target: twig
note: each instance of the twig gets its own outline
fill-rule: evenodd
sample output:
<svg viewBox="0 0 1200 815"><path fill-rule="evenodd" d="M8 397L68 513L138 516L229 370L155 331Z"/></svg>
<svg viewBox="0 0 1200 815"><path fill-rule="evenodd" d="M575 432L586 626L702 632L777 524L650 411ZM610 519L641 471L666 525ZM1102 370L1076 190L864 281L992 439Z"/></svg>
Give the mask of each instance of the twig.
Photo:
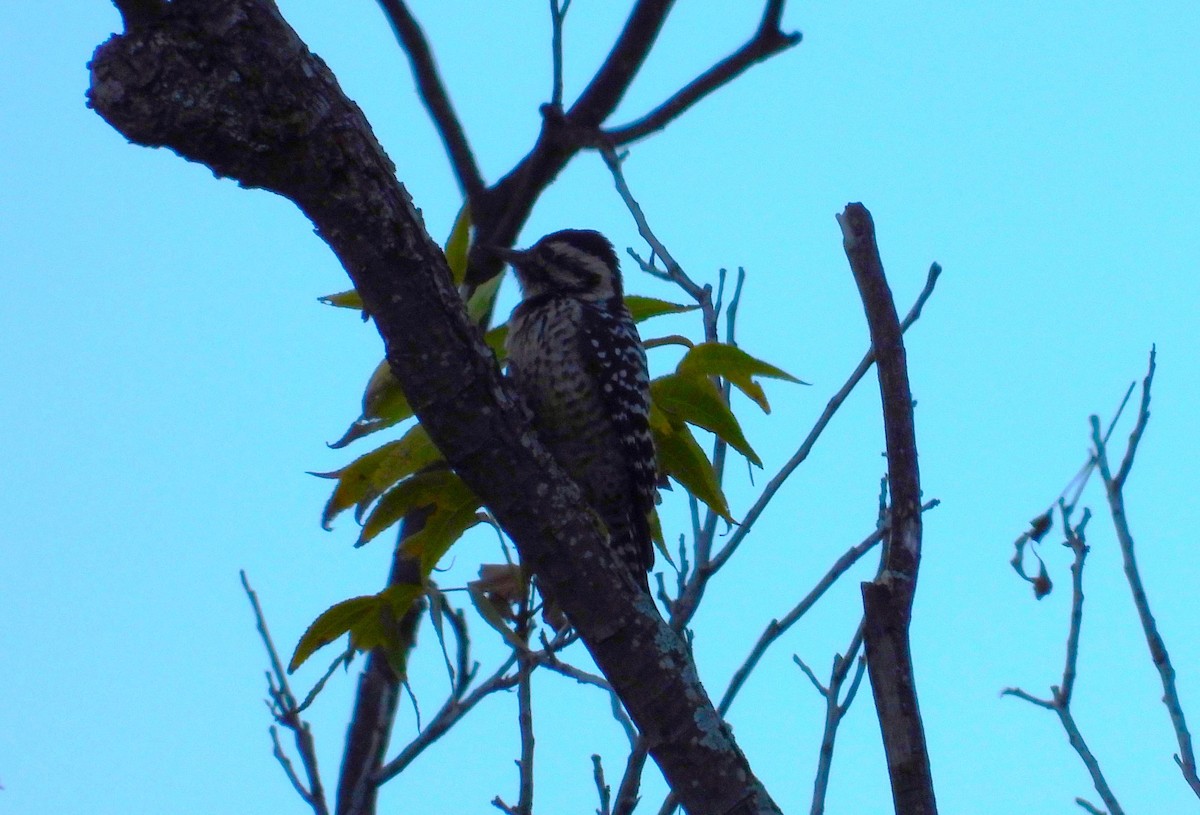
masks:
<svg viewBox="0 0 1200 815"><path fill-rule="evenodd" d="M552 91L550 105L561 109L563 102L563 30L565 18L570 6L571 0L550 0L550 9L552 25Z"/></svg>
<svg viewBox="0 0 1200 815"><path fill-rule="evenodd" d="M1096 807L1089 802L1082 798L1076 797L1075 803L1091 815L1108 815L1104 811Z"/></svg>
<svg viewBox="0 0 1200 815"><path fill-rule="evenodd" d="M700 286L691 279L653 232L640 205L632 194L621 168L621 159L612 147L603 146L598 149L613 176L617 191L634 219L640 235L650 246L655 255L663 261L669 279L678 285L697 302L701 309L705 327L705 339L713 342L716 338L716 315L713 305L710 286Z"/></svg>
<svg viewBox="0 0 1200 815"><path fill-rule="evenodd" d="M887 527L880 527L842 554L802 600L780 619L771 620L744 661L735 671L718 705L718 712L725 716L742 687L770 646L804 615L837 580L882 540L887 531Z"/></svg>
<svg viewBox="0 0 1200 815"><path fill-rule="evenodd" d="M887 759L896 811L908 815L934 815L936 804L912 666L909 631L920 560L922 529L919 473L912 400L901 327L881 261L872 218L863 204L852 203L837 217L843 236L844 248L862 301L875 355L881 398L888 466L888 487L891 495L889 534L884 548L882 572L874 581L862 584L865 615L864 635L869 672Z"/></svg>
<svg viewBox="0 0 1200 815"><path fill-rule="evenodd" d="M1200 782L1191 738L1176 686L1175 673L1168 651L1152 614L1135 556L1133 540L1124 504L1123 487L1131 471L1135 455L1150 418L1151 389L1156 366L1156 350L1152 347L1147 374L1143 381L1141 401L1138 416L1119 469L1115 475L1111 473L1106 445L1099 433L1099 420L1095 415L1091 417L1092 434L1099 470L1105 485L1109 506L1124 564L1124 569L1154 666L1159 674L1163 690L1163 698L1180 748L1176 760L1186 781L1195 794L1200 798Z"/></svg>
<svg viewBox="0 0 1200 815"><path fill-rule="evenodd" d="M485 190L484 182L460 121L455 112L437 68L431 49L419 24L403 0L378 0L408 58L421 100L438 130L449 157L462 193L474 204Z"/></svg>
<svg viewBox="0 0 1200 815"><path fill-rule="evenodd" d="M837 731L841 722L856 696L865 668L865 657L859 656L863 638L863 626L861 621L844 656L835 654L829 687L824 687L811 670L797 655L792 658L808 677L826 702L825 720L814 784L814 793L810 813L816 815L823 813ZM839 701L843 687L848 677L851 666L856 668L843 702Z"/></svg>
<svg viewBox="0 0 1200 815"><path fill-rule="evenodd" d="M625 711L609 682L601 676L586 671L568 663L561 661L553 653L540 658L539 663L547 669L582 684L590 685L606 692L610 698L612 715L625 732L632 749L637 739L637 730Z"/></svg>
<svg viewBox="0 0 1200 815"><path fill-rule="evenodd" d="M715 573L729 560L778 491L798 466L806 460L818 439L834 415L875 362L874 350L868 350L841 388L830 400L805 439L787 463L768 481L759 497L747 512L724 546L707 567L707 572ZM932 294L942 269L936 262L930 267L924 287L910 310L900 325L902 331L906 331L920 317L923 307Z"/></svg>
<svg viewBox="0 0 1200 815"><path fill-rule="evenodd" d="M270 730L275 755L299 795L312 809L315 815L328 815L328 810L317 764L315 745L309 724L300 717L295 695L291 691L283 665L268 630L265 617L255 591L251 588L244 570L239 570L240 579L252 607L258 631L268 654L272 670L267 674L270 699L269 705L277 722L293 732L296 748L300 756L308 782L307 789L281 747L276 727L272 726Z"/></svg>
<svg viewBox="0 0 1200 815"><path fill-rule="evenodd" d="M1091 514L1086 509L1080 522L1072 527L1069 508L1061 498L1059 506L1066 535L1066 543L1075 554L1072 566L1072 600L1062 683L1051 687L1051 698L1041 699L1019 688L1012 687L1004 689L1001 695L1019 698L1034 705L1054 712L1058 717L1070 744L1086 767L1093 781L1093 785L1112 815L1123 815L1123 811L1111 790L1096 759L1079 730L1070 708L1076 674L1084 597L1083 586L1083 570L1089 549L1085 539L1085 529Z"/></svg>
<svg viewBox="0 0 1200 815"><path fill-rule="evenodd" d="M613 810L613 815L631 815L639 801L640 780L648 753L644 739L639 739L628 759Z"/></svg>
<svg viewBox="0 0 1200 815"><path fill-rule="evenodd" d="M753 37L740 48L693 80L650 113L626 125L608 130L604 133L614 145L623 145L645 137L663 128L701 99L731 81L751 66L799 43L802 35L798 32L785 33L779 28L785 0L768 0L758 27Z"/></svg>
<svg viewBox="0 0 1200 815"><path fill-rule="evenodd" d="M520 735L521 755L518 762L519 778L519 796L515 812L519 815L532 815L534 790L533 783L535 737L533 727L531 677L535 664L528 649L530 626L529 596L528 591L522 600L518 615L517 636L526 647L518 653L518 727Z"/></svg>
<svg viewBox="0 0 1200 815"><path fill-rule="evenodd" d="M593 775L599 798L600 805L597 811L597 815L610 815L610 803L611 791L605 780L601 759L598 754L593 754L591 758L593 765Z"/></svg>
<svg viewBox="0 0 1200 815"><path fill-rule="evenodd" d="M514 687L518 681L517 673L508 673L518 660L515 651L484 681L468 694L460 698L450 697L425 728L401 750L397 756L383 765L373 779L376 785L380 785L401 772L418 756L453 726L480 701L492 693Z"/></svg>

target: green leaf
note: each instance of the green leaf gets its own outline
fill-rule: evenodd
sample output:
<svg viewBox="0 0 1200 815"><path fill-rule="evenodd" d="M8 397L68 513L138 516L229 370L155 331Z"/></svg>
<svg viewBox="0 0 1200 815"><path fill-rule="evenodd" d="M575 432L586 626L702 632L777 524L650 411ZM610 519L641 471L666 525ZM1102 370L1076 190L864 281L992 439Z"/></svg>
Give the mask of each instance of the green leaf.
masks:
<svg viewBox="0 0 1200 815"><path fill-rule="evenodd" d="M685 423L673 423L663 411L652 404L650 422L657 453L660 472L672 477L694 496L705 503L729 523L736 523L730 514L727 501L718 482L711 463Z"/></svg>
<svg viewBox="0 0 1200 815"><path fill-rule="evenodd" d="M322 517L322 525L328 530L335 517L350 506L357 506L356 517L360 519L365 509L389 488L403 479L441 460L441 455L428 436L423 426L415 425L400 439L388 443L360 457L345 467L330 473L313 473L321 478L338 478L338 483L326 504Z"/></svg>
<svg viewBox="0 0 1200 815"><path fill-rule="evenodd" d="M329 445L333 450L345 447L355 440L395 425L413 416L413 411L399 383L395 378L386 359L378 364L365 389L362 404L362 415L351 424L341 438Z"/></svg>
<svg viewBox="0 0 1200 815"><path fill-rule="evenodd" d="M342 308L361 310L363 309L363 304L360 294L354 289L335 294L323 296L318 298L319 302L332 306Z"/></svg>
<svg viewBox="0 0 1200 815"><path fill-rule="evenodd" d="M641 296L629 295L624 298L627 307L635 322L639 323L654 317L665 314L682 313L698 309L698 305L683 305L659 299Z"/></svg>
<svg viewBox="0 0 1200 815"><path fill-rule="evenodd" d="M480 501L461 479L454 477L437 497L437 502L431 514L425 519L421 529L403 541L403 548L406 553L420 558L423 574L430 574L441 558L465 531L481 521L477 511L481 505Z"/></svg>
<svg viewBox="0 0 1200 815"><path fill-rule="evenodd" d="M506 342L509 329L507 323L493 328L486 333L484 337L485 344L492 350L496 357L498 364L503 364L507 356Z"/></svg>
<svg viewBox="0 0 1200 815"><path fill-rule="evenodd" d="M317 650L349 632L352 646L362 651L377 647L407 650L407 644L398 642L400 631L398 621L423 591L421 584L397 584L377 594L352 598L336 604L325 611L309 626L296 646L287 670L291 674Z"/></svg>
<svg viewBox="0 0 1200 815"><path fill-rule="evenodd" d="M761 460L748 443L738 422L711 378L705 375L687 375L678 373L652 380L650 387L652 402L673 417L701 427L717 435L754 464L761 467Z"/></svg>
<svg viewBox="0 0 1200 815"><path fill-rule="evenodd" d="M723 343L706 342L695 346L686 354L677 367L677 374L698 374L723 377L753 400L765 412L770 413L770 408L762 388L752 377L762 376L790 381L799 384L808 384L774 366L753 357L735 346Z"/></svg>
<svg viewBox="0 0 1200 815"><path fill-rule="evenodd" d="M427 510L429 514L425 522L435 526L448 521L436 519L437 513L457 511L466 501L465 494L473 499L472 513L480 504L458 476L448 469L440 468L418 473L401 482L384 494L366 520L355 547L362 546L393 525L410 512L418 510ZM430 545L434 549L438 544L436 537Z"/></svg>
<svg viewBox="0 0 1200 815"><path fill-rule="evenodd" d="M450 235L445 246L445 254L455 286L462 285L466 275L471 223L471 216L469 202L464 202L457 216Z"/></svg>
<svg viewBox="0 0 1200 815"><path fill-rule="evenodd" d="M484 316L491 312L501 283L507 272L507 267L501 272L478 286L472 294L467 303L468 316L472 323L478 325L482 323Z"/></svg>

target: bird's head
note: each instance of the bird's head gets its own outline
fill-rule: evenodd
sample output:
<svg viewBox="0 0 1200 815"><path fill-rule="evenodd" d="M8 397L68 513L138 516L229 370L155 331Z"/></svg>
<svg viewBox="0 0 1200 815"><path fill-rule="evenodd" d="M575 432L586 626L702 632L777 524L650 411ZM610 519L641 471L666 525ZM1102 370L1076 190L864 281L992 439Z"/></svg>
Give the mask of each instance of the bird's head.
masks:
<svg viewBox="0 0 1200 815"><path fill-rule="evenodd" d="M612 244L597 231L568 229L546 235L526 250L492 248L492 252L513 266L526 299L546 294L556 294L589 301L603 301L624 296L617 257Z"/></svg>

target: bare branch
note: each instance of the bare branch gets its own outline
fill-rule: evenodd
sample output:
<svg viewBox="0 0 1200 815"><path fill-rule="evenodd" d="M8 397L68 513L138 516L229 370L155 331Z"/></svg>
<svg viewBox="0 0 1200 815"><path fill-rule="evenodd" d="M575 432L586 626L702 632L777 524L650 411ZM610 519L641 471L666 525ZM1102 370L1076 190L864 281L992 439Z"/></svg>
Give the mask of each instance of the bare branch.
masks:
<svg viewBox="0 0 1200 815"><path fill-rule="evenodd" d="M1085 528L1091 515L1086 509L1080 522L1072 527L1070 520L1070 510L1061 498L1059 504L1068 543L1074 554L1072 568L1072 600L1062 685L1051 685L1051 698L1047 700L1036 697L1019 688L1006 688L1001 695L1019 698L1039 707L1053 711L1057 715L1070 743L1091 775L1094 787L1113 815L1124 815L1108 784L1099 765L1078 728L1070 708L1076 671L1084 595L1083 590L1083 571L1088 551L1085 539Z"/></svg>
<svg viewBox="0 0 1200 815"><path fill-rule="evenodd" d="M640 739L628 758L626 767L613 809L613 815L631 815L639 801L639 792L641 776L648 753L644 739Z"/></svg>
<svg viewBox="0 0 1200 815"><path fill-rule="evenodd" d="M1176 686L1176 675L1166 646L1150 608L1148 599L1136 560L1133 540L1124 503L1123 487L1131 470L1138 445L1149 421L1151 389L1156 365L1156 352L1152 347L1147 375L1143 381L1139 413L1118 472L1114 476L1110 469L1106 443L1099 435L1099 420L1095 415L1091 417L1092 437L1099 469L1106 488L1109 506L1124 564L1125 573L1155 668L1159 674L1163 690L1163 698L1179 747L1177 761L1185 780L1196 795L1200 798L1200 783L1191 737Z"/></svg>
<svg viewBox="0 0 1200 815"><path fill-rule="evenodd" d="M877 364L888 461L888 485L891 496L889 533L883 556L881 576L863 586L866 652L897 812L909 815L936 814L933 785L917 699L909 642L909 629L920 559L922 530L919 473L912 402L901 327L881 261L872 218L863 204L851 203L838 218L845 250L862 300Z"/></svg>
<svg viewBox="0 0 1200 815"><path fill-rule="evenodd" d="M571 0L550 0L550 9L552 25L552 84L551 105L561 109L563 102L563 30L566 15L569 9Z"/></svg>
<svg viewBox="0 0 1200 815"><path fill-rule="evenodd" d="M651 247L655 255L665 263L668 279L680 286L701 308L705 329L706 341L716 341L716 314L713 306L710 286L699 286L690 278L650 228L642 208L632 194L621 168L621 159L613 148L605 146L598 149L613 176L618 192L636 223L640 235Z"/></svg>
<svg viewBox="0 0 1200 815"><path fill-rule="evenodd" d="M419 24L403 0L378 0L409 60L420 97L441 137L463 195L475 204L485 189L485 185L464 131L447 93L428 42Z"/></svg>
<svg viewBox="0 0 1200 815"><path fill-rule="evenodd" d="M396 757L382 766L374 780L376 785L380 785L401 772L428 747L443 735L480 701L492 693L514 687L518 681L517 673L508 673L518 660L515 651L483 682L472 691L461 698L450 697L424 730L405 746Z"/></svg>
<svg viewBox="0 0 1200 815"><path fill-rule="evenodd" d="M785 33L779 28L785 0L768 0L758 28L752 38L740 48L693 80L656 109L639 119L626 125L605 131L605 136L613 145L622 145L645 137L662 129L700 100L731 81L753 65L800 43L802 38L799 32Z"/></svg>
<svg viewBox="0 0 1200 815"><path fill-rule="evenodd" d="M328 815L328 810L318 768L315 745L309 724L301 719L295 696L291 690L280 658L268 630L264 614L256 594L249 584L245 571L241 570L239 574L243 588L252 606L258 632L267 651L271 666L268 681L272 712L278 722L293 732L296 747L308 780L307 788L301 781L279 742L277 727L271 726L270 731L274 747L274 753L297 792L316 815Z"/></svg>
<svg viewBox="0 0 1200 815"><path fill-rule="evenodd" d="M839 726L855 697L865 669L865 658L859 656L863 640L863 625L861 621L844 656L835 655L829 686L824 688L812 672L797 656L792 657L809 677L825 701L826 710L822 741L820 746L817 770L815 774L813 799L810 811L811 815L821 815L824 811L835 741ZM839 702L843 686L848 677L851 666L855 666L855 674L843 701Z"/></svg>
<svg viewBox="0 0 1200 815"><path fill-rule="evenodd" d="M735 529L724 546L706 567L706 572L715 573L726 563L752 529L754 524L789 477L808 456L827 425L875 361L874 350L868 350L858 365L840 389L830 400L805 439L787 463L768 481L759 497L745 514L740 525ZM924 287L901 324L901 330L906 331L920 316L924 306L932 294L942 269L936 262L930 267Z"/></svg>
<svg viewBox="0 0 1200 815"><path fill-rule="evenodd" d="M593 775L599 798L600 805L597 811L597 815L610 815L610 805L611 791L605 780L601 759L598 754L592 754L593 771Z"/></svg>

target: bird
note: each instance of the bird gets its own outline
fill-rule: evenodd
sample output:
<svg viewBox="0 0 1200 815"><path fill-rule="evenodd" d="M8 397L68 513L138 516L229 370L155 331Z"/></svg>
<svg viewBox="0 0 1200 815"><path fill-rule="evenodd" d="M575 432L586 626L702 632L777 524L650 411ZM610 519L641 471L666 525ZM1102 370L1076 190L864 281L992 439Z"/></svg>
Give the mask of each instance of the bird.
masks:
<svg viewBox="0 0 1200 815"><path fill-rule="evenodd" d="M508 375L532 414L534 430L551 455L581 489L585 500L603 521L608 533L609 545L643 591L649 593L648 573L654 562L651 519L657 499L658 468L650 425L649 373L645 349L626 304L617 255L610 241L594 230L566 229L546 235L526 250L493 249L514 268L523 296L511 315L506 343Z"/></svg>

